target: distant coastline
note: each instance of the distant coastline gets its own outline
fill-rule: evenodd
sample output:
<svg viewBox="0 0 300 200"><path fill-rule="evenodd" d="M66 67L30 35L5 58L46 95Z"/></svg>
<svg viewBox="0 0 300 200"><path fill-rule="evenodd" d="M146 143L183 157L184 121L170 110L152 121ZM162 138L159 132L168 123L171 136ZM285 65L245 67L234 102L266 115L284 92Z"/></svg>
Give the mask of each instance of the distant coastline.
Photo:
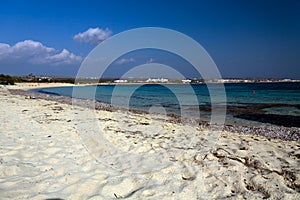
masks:
<svg viewBox="0 0 300 200"><path fill-rule="evenodd" d="M81 85L108 85L131 84L220 84L243 83L286 83L290 82L294 83L300 82L300 79L282 78L224 78L220 79L212 78L208 79L194 78L187 78L183 79L173 78L156 77L144 78L103 78L99 79L95 77L84 77L80 78L76 77L48 76L42 76L30 74L26 76L13 76L0 74L0 85L13 85L16 83L61 83Z"/></svg>

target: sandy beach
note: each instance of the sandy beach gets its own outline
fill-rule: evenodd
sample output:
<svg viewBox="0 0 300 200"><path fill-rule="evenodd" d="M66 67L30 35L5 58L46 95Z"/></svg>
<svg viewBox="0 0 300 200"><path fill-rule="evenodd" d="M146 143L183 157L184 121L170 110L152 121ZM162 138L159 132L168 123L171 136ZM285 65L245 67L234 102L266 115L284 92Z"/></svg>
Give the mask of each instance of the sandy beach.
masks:
<svg viewBox="0 0 300 200"><path fill-rule="evenodd" d="M25 90L41 88L56 87L73 86L74 86L74 84L68 83L54 83L56 82L52 83L36 83L32 82L34 83L15 83L15 85L6 86L11 89L18 89Z"/></svg>
<svg viewBox="0 0 300 200"><path fill-rule="evenodd" d="M300 141L287 141L251 134L240 134L226 129L218 135L217 140L211 141L211 130L186 124L181 124L152 115L147 114L126 112L115 110L96 110L91 117L89 108L74 106L62 102L43 99L38 97L34 99L25 99L24 95L12 94L11 89L25 89L41 87L57 86L61 84L46 84L36 85L23 84L0 89L1 106L0 111L1 124L0 135L0 199L156 199L296 199L300 199ZM94 129L100 132L108 143L99 143L91 139L89 130ZM94 126L96 120L97 125L95 129ZM110 145L115 146L113 150Z"/></svg>

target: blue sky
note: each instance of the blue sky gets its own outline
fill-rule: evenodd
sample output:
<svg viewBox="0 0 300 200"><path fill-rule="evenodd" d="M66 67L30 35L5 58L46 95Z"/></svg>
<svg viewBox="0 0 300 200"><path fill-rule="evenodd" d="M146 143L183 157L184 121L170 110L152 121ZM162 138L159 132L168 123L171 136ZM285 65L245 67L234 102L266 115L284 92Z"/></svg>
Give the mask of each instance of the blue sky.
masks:
<svg viewBox="0 0 300 200"><path fill-rule="evenodd" d="M0 12L0 73L19 75L31 73L45 75L75 76L81 62L95 46L96 44L109 37L126 30L142 27L162 27L172 29L183 33L194 39L204 47L216 63L223 77L259 77L300 78L300 1L293 0L285 1L271 1L267 0L257 1L229 1L215 0L210 1L172 0L154 0L148 1L144 0L118 1L114 0L102 1L61 1L15 1L1 1ZM107 76L116 76L118 68L124 71L134 65L148 62L152 60L159 62L164 58L169 58L169 66L178 65L185 65L185 63L167 54L149 50L128 54L116 61L116 66ZM194 71L187 66L187 76L192 77ZM93 32L95 36L88 35Z"/></svg>

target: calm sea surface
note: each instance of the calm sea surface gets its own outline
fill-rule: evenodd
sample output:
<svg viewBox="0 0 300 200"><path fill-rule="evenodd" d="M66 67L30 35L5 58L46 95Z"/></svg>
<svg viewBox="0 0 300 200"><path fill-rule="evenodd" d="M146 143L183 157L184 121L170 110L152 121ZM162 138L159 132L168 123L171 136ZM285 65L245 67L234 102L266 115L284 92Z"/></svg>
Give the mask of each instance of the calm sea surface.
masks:
<svg viewBox="0 0 300 200"><path fill-rule="evenodd" d="M221 86L217 84L211 85L211 89L209 93L207 86L203 84L191 85L160 85L156 84L138 85L126 85L88 86L68 87L47 88L39 89L38 92L54 95L68 96L72 97L74 89L77 98L90 99L96 99L97 101L138 110L149 111L154 108L154 111L170 113L179 115L184 113L192 117L200 116L201 120L210 120L211 98L211 94L219 98L217 103L221 106L226 105L227 111L226 119L227 123L252 124L274 124L286 126L300 126L300 83L248 83L246 84L225 84L226 97L221 97L222 90Z"/></svg>

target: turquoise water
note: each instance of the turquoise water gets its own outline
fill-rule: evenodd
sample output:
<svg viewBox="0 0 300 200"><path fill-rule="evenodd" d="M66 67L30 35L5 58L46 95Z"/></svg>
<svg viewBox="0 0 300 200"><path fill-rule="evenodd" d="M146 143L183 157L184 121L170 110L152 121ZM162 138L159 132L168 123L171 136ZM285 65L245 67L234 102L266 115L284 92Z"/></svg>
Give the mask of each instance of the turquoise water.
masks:
<svg viewBox="0 0 300 200"><path fill-rule="evenodd" d="M76 98L93 99L102 102L132 109L147 111L154 107L160 107L167 113L179 115L183 112L192 117L200 116L203 120L210 120L211 94L218 97L218 104L227 107L227 123L261 123L261 117L266 118L268 123L282 125L297 126L298 117L300 120L300 83L248 83L246 84L225 84L226 97L221 99L222 89L221 85L216 84L210 85L211 93L209 93L207 86L203 84L191 85L159 85L155 84L141 85L120 85L116 86L112 85L102 86L80 86L76 87ZM55 95L70 96L72 97L73 87L59 87L55 88L42 88L38 92ZM252 118L249 120L249 116Z"/></svg>

